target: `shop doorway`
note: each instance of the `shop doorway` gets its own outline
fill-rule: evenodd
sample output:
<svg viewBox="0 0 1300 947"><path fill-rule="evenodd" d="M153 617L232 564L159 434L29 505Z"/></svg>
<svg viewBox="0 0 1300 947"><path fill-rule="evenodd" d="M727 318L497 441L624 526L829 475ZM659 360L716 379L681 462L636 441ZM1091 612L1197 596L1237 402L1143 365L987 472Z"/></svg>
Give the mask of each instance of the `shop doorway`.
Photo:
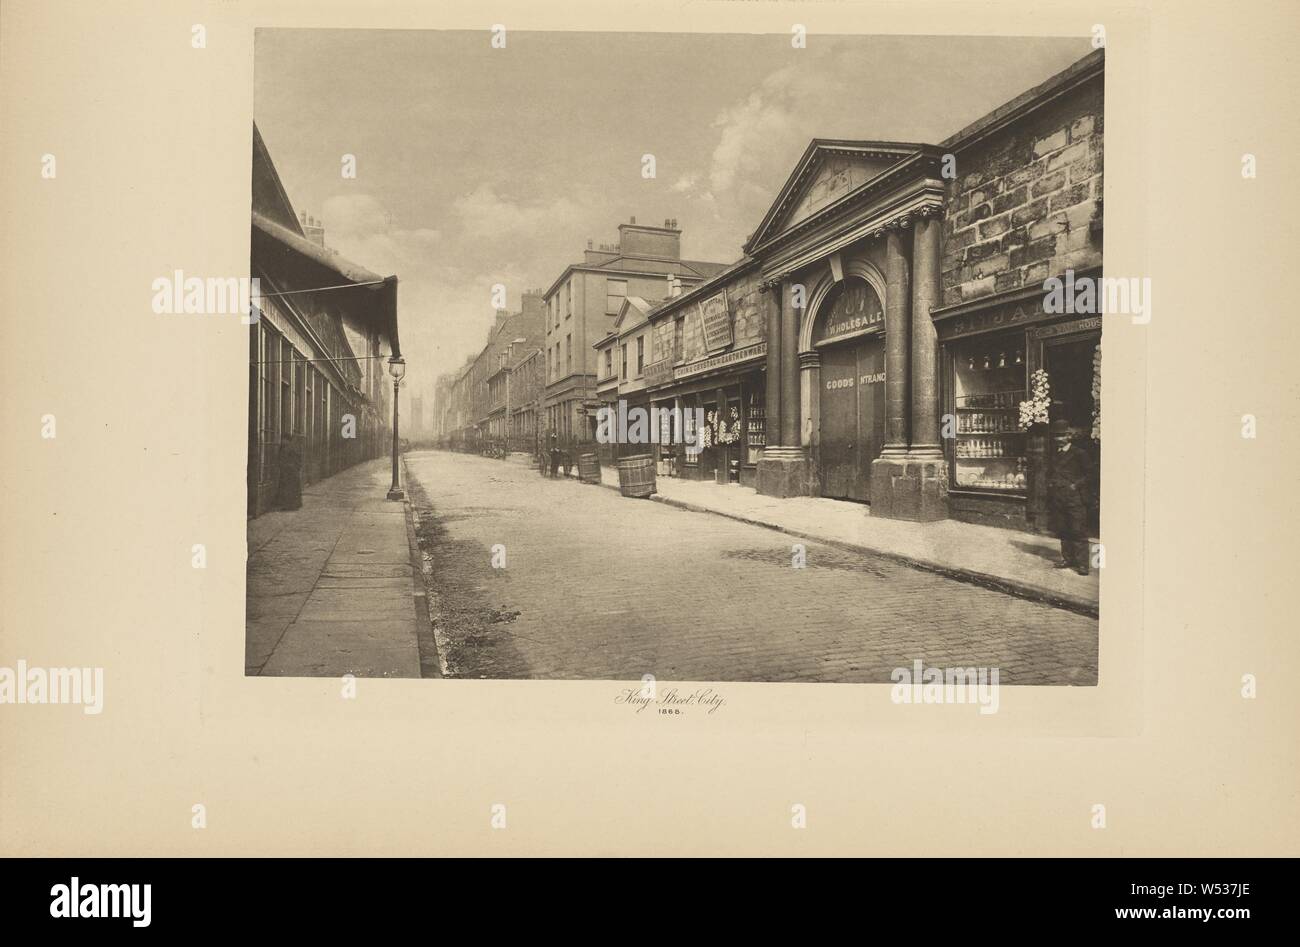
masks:
<svg viewBox="0 0 1300 947"><path fill-rule="evenodd" d="M823 348L821 355L820 430L819 435L822 496L869 502L871 465L883 449L885 428L885 375L883 335L878 334Z"/></svg>
<svg viewBox="0 0 1300 947"><path fill-rule="evenodd" d="M1045 349L1045 366L1050 380L1052 404L1051 412L1053 420L1063 418L1074 428L1086 433L1091 430L1093 401L1092 396L1093 364L1094 351L1100 337L1091 336L1046 344Z"/></svg>
<svg viewBox="0 0 1300 947"><path fill-rule="evenodd" d="M1044 346L1044 364L1049 376L1051 388L1051 417L1053 421L1064 419L1076 433L1075 446L1092 454L1092 470L1100 472L1100 443L1091 439L1093 406L1094 355L1101 338L1098 333L1090 333L1086 335L1048 342ZM1099 533L1099 475L1089 485L1090 492L1088 515L1090 533L1095 536Z"/></svg>

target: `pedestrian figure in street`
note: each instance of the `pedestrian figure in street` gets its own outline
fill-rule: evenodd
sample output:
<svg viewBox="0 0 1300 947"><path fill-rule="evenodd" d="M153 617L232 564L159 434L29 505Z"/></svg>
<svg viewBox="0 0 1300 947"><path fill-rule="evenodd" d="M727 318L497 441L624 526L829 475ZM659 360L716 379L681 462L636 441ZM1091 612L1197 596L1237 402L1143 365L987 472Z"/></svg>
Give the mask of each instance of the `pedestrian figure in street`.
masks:
<svg viewBox="0 0 1300 947"><path fill-rule="evenodd" d="M1056 568L1071 568L1081 575L1088 575L1090 570L1089 555L1088 516L1090 490L1093 474L1091 458L1084 448L1075 443L1078 431L1070 428L1064 418L1052 422L1051 431L1055 448L1048 485L1049 524L1060 540L1062 560L1054 564Z"/></svg>
<svg viewBox="0 0 1300 947"><path fill-rule="evenodd" d="M557 434L553 431L550 435L550 476L557 479L561 457L561 452Z"/></svg>
<svg viewBox="0 0 1300 947"><path fill-rule="evenodd" d="M302 453L299 438L292 434L285 434L280 445L278 461L278 476L276 498L276 507L281 510L297 510L302 506L301 493L302 488L301 479Z"/></svg>

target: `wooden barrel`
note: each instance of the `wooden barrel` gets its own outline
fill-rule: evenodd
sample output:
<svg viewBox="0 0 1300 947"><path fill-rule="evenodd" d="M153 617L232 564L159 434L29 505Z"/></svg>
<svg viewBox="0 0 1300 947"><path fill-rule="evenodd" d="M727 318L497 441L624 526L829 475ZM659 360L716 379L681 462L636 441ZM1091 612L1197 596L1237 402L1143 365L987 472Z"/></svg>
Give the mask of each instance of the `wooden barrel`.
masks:
<svg viewBox="0 0 1300 947"><path fill-rule="evenodd" d="M598 455L594 452L586 452L579 455L578 461L579 479L585 483L601 483L601 470Z"/></svg>
<svg viewBox="0 0 1300 947"><path fill-rule="evenodd" d="M618 466L620 489L624 496L633 497L647 497L656 492L656 478L654 457L650 454L640 454L619 459Z"/></svg>

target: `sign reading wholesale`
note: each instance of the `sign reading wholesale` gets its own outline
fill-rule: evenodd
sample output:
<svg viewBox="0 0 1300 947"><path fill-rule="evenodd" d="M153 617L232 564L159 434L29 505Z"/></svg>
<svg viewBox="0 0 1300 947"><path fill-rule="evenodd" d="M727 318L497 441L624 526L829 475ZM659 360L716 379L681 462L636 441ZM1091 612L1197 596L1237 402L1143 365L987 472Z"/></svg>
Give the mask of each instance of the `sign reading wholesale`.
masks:
<svg viewBox="0 0 1300 947"><path fill-rule="evenodd" d="M698 308L702 325L705 350L710 353L720 350L732 344L732 328L725 289L700 302Z"/></svg>

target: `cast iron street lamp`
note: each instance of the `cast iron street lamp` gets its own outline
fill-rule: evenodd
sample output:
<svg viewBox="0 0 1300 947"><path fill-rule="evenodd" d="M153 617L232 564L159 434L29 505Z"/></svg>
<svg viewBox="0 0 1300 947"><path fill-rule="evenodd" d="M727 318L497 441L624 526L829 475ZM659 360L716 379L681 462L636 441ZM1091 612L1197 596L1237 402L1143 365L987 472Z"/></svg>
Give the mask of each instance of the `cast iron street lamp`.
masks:
<svg viewBox="0 0 1300 947"><path fill-rule="evenodd" d="M392 452L392 483L386 498L390 500L405 500L404 492L400 489L399 474L399 429L398 400L399 386L405 371L405 363L403 357L395 356L388 361L388 369L394 380L393 387L393 429Z"/></svg>

